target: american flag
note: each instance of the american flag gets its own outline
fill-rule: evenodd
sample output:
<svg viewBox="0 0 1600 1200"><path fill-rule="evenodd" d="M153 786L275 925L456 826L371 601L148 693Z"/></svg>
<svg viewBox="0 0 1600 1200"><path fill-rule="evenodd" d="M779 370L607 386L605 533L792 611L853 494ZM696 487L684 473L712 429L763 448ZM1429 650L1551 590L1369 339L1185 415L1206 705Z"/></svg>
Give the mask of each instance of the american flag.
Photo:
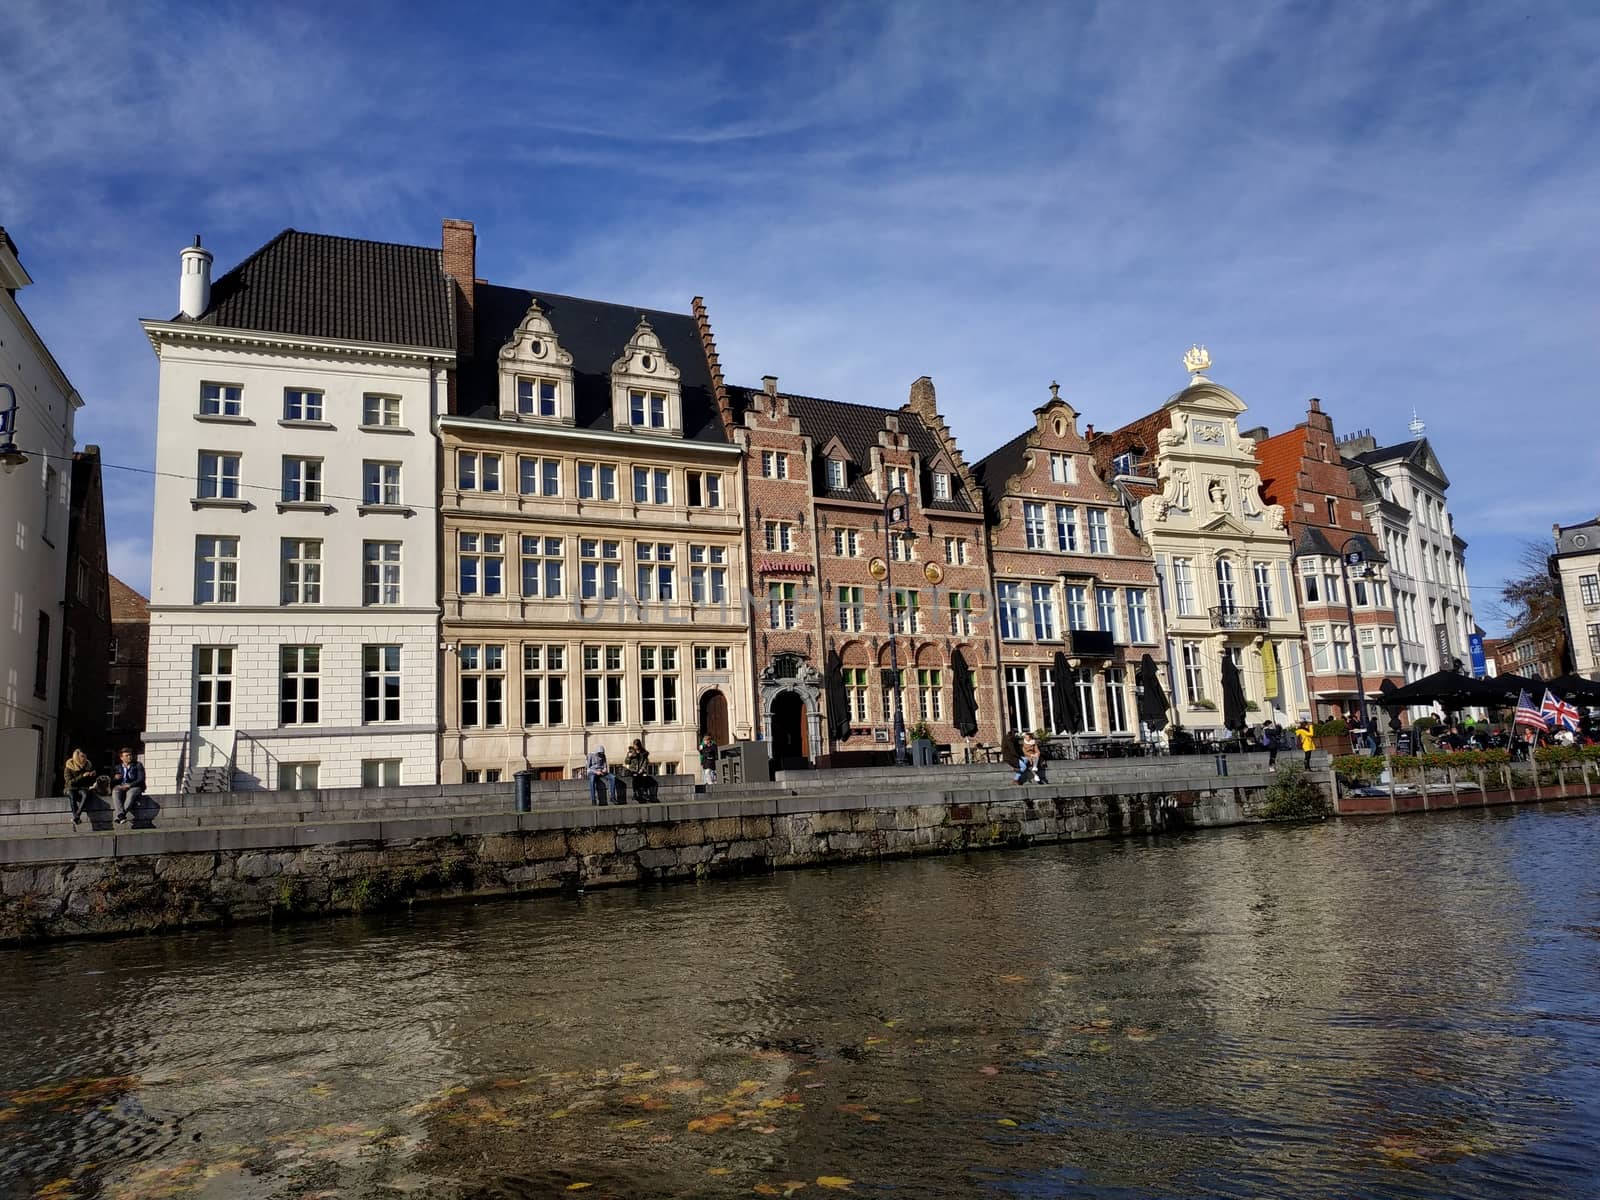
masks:
<svg viewBox="0 0 1600 1200"><path fill-rule="evenodd" d="M1548 727L1554 729L1559 725L1569 731L1576 732L1579 724L1579 710L1574 706L1556 697L1546 688L1541 708L1541 715Z"/></svg>
<svg viewBox="0 0 1600 1200"><path fill-rule="evenodd" d="M1526 690L1520 691L1514 718L1514 727L1529 727L1544 731L1547 727L1540 709L1534 705Z"/></svg>

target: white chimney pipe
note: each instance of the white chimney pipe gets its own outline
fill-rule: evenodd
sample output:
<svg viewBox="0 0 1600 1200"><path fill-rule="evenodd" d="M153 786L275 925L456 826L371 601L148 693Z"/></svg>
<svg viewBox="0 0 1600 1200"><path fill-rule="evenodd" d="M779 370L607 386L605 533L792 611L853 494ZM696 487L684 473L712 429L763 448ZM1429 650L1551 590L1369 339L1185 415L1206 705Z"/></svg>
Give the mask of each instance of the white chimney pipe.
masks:
<svg viewBox="0 0 1600 1200"><path fill-rule="evenodd" d="M197 233L193 246L185 247L181 253L180 302L180 312L185 317L198 318L207 311L210 301L211 267L213 259L211 253L202 247L200 237Z"/></svg>

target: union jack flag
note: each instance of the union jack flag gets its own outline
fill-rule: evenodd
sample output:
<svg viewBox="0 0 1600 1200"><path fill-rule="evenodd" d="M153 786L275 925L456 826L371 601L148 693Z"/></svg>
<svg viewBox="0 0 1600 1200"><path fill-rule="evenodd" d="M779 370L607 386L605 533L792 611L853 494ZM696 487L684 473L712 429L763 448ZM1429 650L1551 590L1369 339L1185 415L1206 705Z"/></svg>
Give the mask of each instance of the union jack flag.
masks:
<svg viewBox="0 0 1600 1200"><path fill-rule="evenodd" d="M1545 721L1540 709L1534 705L1526 689L1520 691L1514 718L1514 727L1529 727L1543 731L1547 728Z"/></svg>
<svg viewBox="0 0 1600 1200"><path fill-rule="evenodd" d="M1547 689L1544 694L1541 710L1541 715L1550 729L1560 726L1571 732L1577 732L1579 721L1579 710L1574 706L1556 697Z"/></svg>

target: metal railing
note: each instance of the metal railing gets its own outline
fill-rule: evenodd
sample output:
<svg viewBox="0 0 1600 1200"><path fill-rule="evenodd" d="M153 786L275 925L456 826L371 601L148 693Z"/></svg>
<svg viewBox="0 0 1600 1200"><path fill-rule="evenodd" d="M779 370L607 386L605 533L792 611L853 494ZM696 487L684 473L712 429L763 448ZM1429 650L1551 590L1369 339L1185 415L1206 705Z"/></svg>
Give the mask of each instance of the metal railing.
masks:
<svg viewBox="0 0 1600 1200"><path fill-rule="evenodd" d="M1218 628L1232 630L1264 630L1269 628L1270 617L1262 608L1255 606L1226 606L1210 608L1211 623Z"/></svg>

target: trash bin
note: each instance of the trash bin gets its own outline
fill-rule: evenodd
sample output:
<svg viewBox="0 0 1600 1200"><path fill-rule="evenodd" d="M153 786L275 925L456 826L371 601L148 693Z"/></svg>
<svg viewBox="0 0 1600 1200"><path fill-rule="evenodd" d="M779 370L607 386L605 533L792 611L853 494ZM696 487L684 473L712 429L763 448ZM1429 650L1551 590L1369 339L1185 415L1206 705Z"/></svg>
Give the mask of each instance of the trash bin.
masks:
<svg viewBox="0 0 1600 1200"><path fill-rule="evenodd" d="M520 813L531 812L531 786L537 775L533 770L521 770L514 773L515 799L515 810Z"/></svg>

